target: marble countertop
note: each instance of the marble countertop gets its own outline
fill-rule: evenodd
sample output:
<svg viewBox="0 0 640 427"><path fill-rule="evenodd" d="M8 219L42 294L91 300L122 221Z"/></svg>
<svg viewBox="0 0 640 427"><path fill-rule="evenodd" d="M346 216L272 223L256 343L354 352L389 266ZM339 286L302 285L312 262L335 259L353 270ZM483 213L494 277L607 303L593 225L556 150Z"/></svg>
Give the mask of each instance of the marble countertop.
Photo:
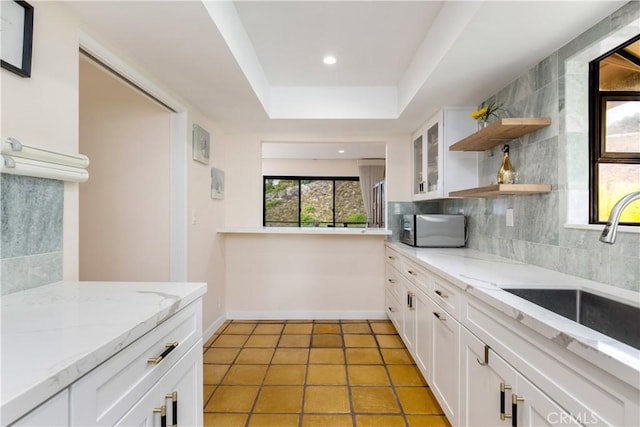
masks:
<svg viewBox="0 0 640 427"><path fill-rule="evenodd" d="M384 236L391 235L392 231L387 229L379 228L334 227L225 227L217 230L218 233L225 234L273 234L280 235L284 234L307 235L365 235L369 236L373 235Z"/></svg>
<svg viewBox="0 0 640 427"><path fill-rule="evenodd" d="M604 369L621 380L640 389L640 351L634 348L507 292L501 288L531 288L582 289L636 307L640 307L640 295L635 292L592 281L470 249L413 248L401 243L386 242L389 247L412 258L425 268L445 279L505 314L557 343L561 343L568 350Z"/></svg>
<svg viewBox="0 0 640 427"><path fill-rule="evenodd" d="M4 296L1 302L1 403L2 425L7 425L25 414L29 410L66 387L190 303L194 301L206 292L206 283L86 282L59 282L48 285Z"/></svg>

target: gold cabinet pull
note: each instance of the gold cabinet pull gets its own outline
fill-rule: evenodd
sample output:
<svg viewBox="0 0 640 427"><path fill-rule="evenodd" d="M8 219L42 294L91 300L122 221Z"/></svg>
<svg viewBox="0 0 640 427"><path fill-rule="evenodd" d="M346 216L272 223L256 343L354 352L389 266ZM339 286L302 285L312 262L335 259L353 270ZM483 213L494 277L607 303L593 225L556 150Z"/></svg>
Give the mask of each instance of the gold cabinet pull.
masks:
<svg viewBox="0 0 640 427"><path fill-rule="evenodd" d="M484 347L484 361L479 360L481 359L476 358L477 362L482 366L484 366L488 365L489 361L489 351L490 347L489 346L485 344Z"/></svg>
<svg viewBox="0 0 640 427"><path fill-rule="evenodd" d="M500 384L500 420L504 420L511 417L511 414L506 414L505 411L505 391L507 390L511 390L511 385L508 385L502 382Z"/></svg>
<svg viewBox="0 0 640 427"><path fill-rule="evenodd" d="M446 321L447 319L440 314L441 313L433 312L434 315L438 320L442 321Z"/></svg>
<svg viewBox="0 0 640 427"><path fill-rule="evenodd" d="M148 358L147 362L149 363L156 364L160 363L164 358L176 348L179 344L178 342L172 342L170 343L166 343L165 345L166 349L157 357L154 357Z"/></svg>
<svg viewBox="0 0 640 427"><path fill-rule="evenodd" d="M521 397L516 394L512 394L512 412L511 416L512 422L512 427L517 427L518 413L518 402L523 402L525 399Z"/></svg>
<svg viewBox="0 0 640 427"><path fill-rule="evenodd" d="M433 291L440 297L443 298L448 298L448 295L442 293L442 291L438 290Z"/></svg>
<svg viewBox="0 0 640 427"><path fill-rule="evenodd" d="M171 399L172 405L172 426L170 427L178 427L178 395L177 391L174 391L174 392L166 394L165 397L167 399Z"/></svg>
<svg viewBox="0 0 640 427"><path fill-rule="evenodd" d="M167 427L166 410L166 405L163 405L159 408L154 408L153 411L154 415L156 413L160 413L161 417L161 427Z"/></svg>

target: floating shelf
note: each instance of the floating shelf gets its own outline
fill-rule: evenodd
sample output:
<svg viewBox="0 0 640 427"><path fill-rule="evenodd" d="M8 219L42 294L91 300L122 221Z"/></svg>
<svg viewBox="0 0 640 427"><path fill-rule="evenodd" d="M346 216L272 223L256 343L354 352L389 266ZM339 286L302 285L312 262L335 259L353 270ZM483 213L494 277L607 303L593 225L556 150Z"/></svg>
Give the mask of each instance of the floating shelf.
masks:
<svg viewBox="0 0 640 427"><path fill-rule="evenodd" d="M550 118L502 118L482 129L457 142L449 147L449 151L483 151L548 126L552 123Z"/></svg>
<svg viewBox="0 0 640 427"><path fill-rule="evenodd" d="M551 192L551 185L547 184L495 184L481 187L450 192L449 197L479 198L503 196L504 195L520 195L546 193Z"/></svg>

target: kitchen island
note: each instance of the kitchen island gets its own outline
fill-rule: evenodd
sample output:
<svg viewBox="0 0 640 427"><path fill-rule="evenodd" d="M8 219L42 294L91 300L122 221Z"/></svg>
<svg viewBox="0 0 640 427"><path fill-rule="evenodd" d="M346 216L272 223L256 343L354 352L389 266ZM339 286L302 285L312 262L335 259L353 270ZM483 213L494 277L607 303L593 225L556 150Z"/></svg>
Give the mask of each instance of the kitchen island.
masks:
<svg viewBox="0 0 640 427"><path fill-rule="evenodd" d="M190 322L188 329L173 355L174 360L155 365L158 372L167 370L180 353L186 354L190 347L199 343L201 356L201 297L206 291L206 283L58 282L52 284L2 297L2 368L2 425L10 425L48 399L71 387L71 402L74 398L73 387L88 374L101 369L104 364L126 349L136 348L134 344L164 325L168 325L182 313L189 313L183 322ZM159 352L154 342L149 342L141 352ZM70 425L69 421L49 419L49 425ZM146 367L147 359L141 362L147 372L139 378L149 375L149 380L156 374L148 375L153 367ZM132 385L135 394L142 395L144 386ZM119 404L123 408L136 402L125 396L126 401ZM126 394L127 388L121 383L121 394ZM71 420L79 418L74 413L68 414ZM135 374L129 373L130 378L136 378Z"/></svg>

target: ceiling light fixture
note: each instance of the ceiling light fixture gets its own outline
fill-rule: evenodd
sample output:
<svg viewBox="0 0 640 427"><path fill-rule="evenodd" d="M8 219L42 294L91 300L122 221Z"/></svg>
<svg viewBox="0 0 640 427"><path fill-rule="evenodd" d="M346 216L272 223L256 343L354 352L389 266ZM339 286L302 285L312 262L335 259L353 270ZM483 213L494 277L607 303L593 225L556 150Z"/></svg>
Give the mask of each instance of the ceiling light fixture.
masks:
<svg viewBox="0 0 640 427"><path fill-rule="evenodd" d="M343 149L339 150L338 151L339 154L344 154L345 152L345 150L341 150Z"/></svg>
<svg viewBox="0 0 640 427"><path fill-rule="evenodd" d="M326 65L334 65L337 61L335 57L330 55L323 57L323 63Z"/></svg>

